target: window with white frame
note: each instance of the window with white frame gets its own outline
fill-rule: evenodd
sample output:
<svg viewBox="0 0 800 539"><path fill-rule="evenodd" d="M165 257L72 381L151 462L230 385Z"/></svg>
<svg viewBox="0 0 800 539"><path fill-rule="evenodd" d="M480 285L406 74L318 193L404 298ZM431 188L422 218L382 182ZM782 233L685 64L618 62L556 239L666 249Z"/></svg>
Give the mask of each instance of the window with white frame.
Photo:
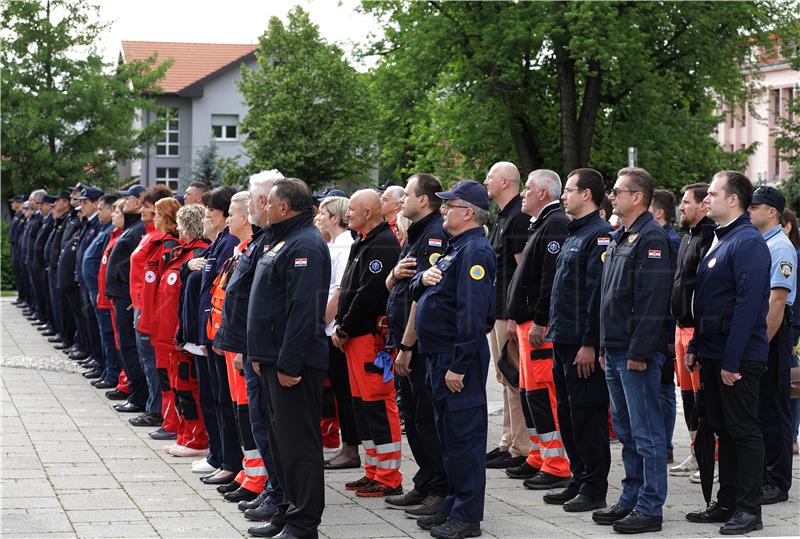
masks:
<svg viewBox="0 0 800 539"><path fill-rule="evenodd" d="M161 137L156 143L156 156L175 157L179 156L179 110L176 108L169 108L166 112L159 114L158 121L165 122Z"/></svg>
<svg viewBox="0 0 800 539"><path fill-rule="evenodd" d="M221 141L233 141L238 140L238 127L239 119L238 115L229 115L215 114L211 116L212 131L213 139Z"/></svg>
<svg viewBox="0 0 800 539"><path fill-rule="evenodd" d="M177 167L156 167L156 178L155 183L165 185L174 191L177 191L179 187L179 173L180 169Z"/></svg>

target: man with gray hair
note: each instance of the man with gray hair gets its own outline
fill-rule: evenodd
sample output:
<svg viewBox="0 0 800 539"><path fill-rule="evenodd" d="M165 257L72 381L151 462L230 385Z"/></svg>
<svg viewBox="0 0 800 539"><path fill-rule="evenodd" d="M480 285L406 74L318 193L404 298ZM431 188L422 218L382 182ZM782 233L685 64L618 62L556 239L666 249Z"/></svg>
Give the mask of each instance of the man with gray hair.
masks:
<svg viewBox="0 0 800 539"><path fill-rule="evenodd" d="M496 257L497 278L496 287L496 323L488 335L490 352L497 379L504 386L503 397L503 432L497 447L487 454L487 468L516 468L525 462L529 447L528 436L518 390L502 373L497 364L505 349L509 362L518 367L518 355L516 323L508 317L506 304L508 286L520 260L528 235L529 217L521 212L522 201L520 197L520 175L516 166L509 162L498 162L491 167L484 182L489 196L497 205L499 210L496 224L491 233L490 241ZM516 478L527 479L533 475L527 475Z"/></svg>
<svg viewBox="0 0 800 539"><path fill-rule="evenodd" d="M396 237L400 240L399 231L397 225L397 218L402 208L402 203L404 194L404 190L401 186L393 185L386 188L381 197L381 210L384 220L388 223Z"/></svg>
<svg viewBox="0 0 800 539"><path fill-rule="evenodd" d="M530 235L509 286L507 308L510 319L515 321L520 354L520 384L519 393L531 443L526 461L516 468L509 468L506 473L511 477L527 477L523 486L536 490L565 487L571 475L569 464L559 429L556 390L553 375L553 345L545 340L549 319L551 291L555 275L556 262L568 233L568 219L559 203L562 188L559 175L551 170L542 169L531 172L522 193L522 212L531 217Z"/></svg>

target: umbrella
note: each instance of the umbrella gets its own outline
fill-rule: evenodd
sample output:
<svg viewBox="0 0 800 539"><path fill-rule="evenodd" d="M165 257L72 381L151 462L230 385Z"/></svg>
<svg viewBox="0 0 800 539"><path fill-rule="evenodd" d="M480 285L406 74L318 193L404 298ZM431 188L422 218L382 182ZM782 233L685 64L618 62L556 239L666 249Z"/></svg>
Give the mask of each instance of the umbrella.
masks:
<svg viewBox="0 0 800 539"><path fill-rule="evenodd" d="M701 387L695 396L695 403L698 419L698 428L695 437L694 445L695 455L698 465L700 474L702 491L707 505L710 503L714 480L715 456L715 436L708 424L704 400L704 390L701 383Z"/></svg>

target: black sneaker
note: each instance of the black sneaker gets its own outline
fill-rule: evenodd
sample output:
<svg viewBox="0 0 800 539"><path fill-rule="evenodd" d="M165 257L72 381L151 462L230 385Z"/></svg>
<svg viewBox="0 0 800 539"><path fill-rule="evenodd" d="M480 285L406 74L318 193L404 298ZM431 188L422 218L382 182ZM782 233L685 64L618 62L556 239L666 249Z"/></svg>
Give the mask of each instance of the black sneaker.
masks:
<svg viewBox="0 0 800 539"><path fill-rule="evenodd" d="M482 533L479 522L464 522L453 519L449 519L444 523L434 527L430 530L431 536L438 539L462 539L470 537L479 537Z"/></svg>
<svg viewBox="0 0 800 539"><path fill-rule="evenodd" d="M410 517L417 518L433 515L441 511L444 498L443 496L429 495L418 505L410 507L405 510L405 514Z"/></svg>
<svg viewBox="0 0 800 539"><path fill-rule="evenodd" d="M525 488L533 490L542 490L566 487L570 484L571 477L559 477L543 471L539 471L535 476L525 480L523 484Z"/></svg>
<svg viewBox="0 0 800 539"><path fill-rule="evenodd" d="M763 491L761 501L761 505L768 505L782 502L788 500L788 493L771 484L765 484L763 487Z"/></svg>
<svg viewBox="0 0 800 539"><path fill-rule="evenodd" d="M613 523L613 530L619 533L634 534L661 531L662 527L662 517L646 515L635 510L630 512L627 516Z"/></svg>
<svg viewBox="0 0 800 539"><path fill-rule="evenodd" d="M373 481L365 476L355 481L349 482L345 484L346 490L354 491L359 489L363 487Z"/></svg>
<svg viewBox="0 0 800 539"><path fill-rule="evenodd" d="M518 466L514 467L510 467L505 470L506 475L510 478L515 479L528 479L534 477L541 471L525 462L524 462Z"/></svg>
<svg viewBox="0 0 800 539"><path fill-rule="evenodd" d="M417 523L418 527L424 530L430 530L434 527L445 523L448 519L448 514L441 512L443 513L437 513L433 515L424 517L417 519Z"/></svg>
<svg viewBox="0 0 800 539"><path fill-rule="evenodd" d="M592 518L595 523L602 525L610 525L617 521L626 517L632 510L621 506L615 503L612 507L596 511L592 514Z"/></svg>
<svg viewBox="0 0 800 539"><path fill-rule="evenodd" d="M547 504L552 505L561 505L577 496L578 494L578 488L574 483L570 483L566 488L560 491L554 491L546 493L543 497L543 501Z"/></svg>
<svg viewBox="0 0 800 539"><path fill-rule="evenodd" d="M392 508L401 509L405 509L412 506L416 506L422 503L426 499L427 495L415 488L403 495L387 497L384 502Z"/></svg>
<svg viewBox="0 0 800 539"><path fill-rule="evenodd" d="M403 492L402 486L391 487L380 482L374 480L355 491L356 496L361 497L374 497L397 496L401 495Z"/></svg>

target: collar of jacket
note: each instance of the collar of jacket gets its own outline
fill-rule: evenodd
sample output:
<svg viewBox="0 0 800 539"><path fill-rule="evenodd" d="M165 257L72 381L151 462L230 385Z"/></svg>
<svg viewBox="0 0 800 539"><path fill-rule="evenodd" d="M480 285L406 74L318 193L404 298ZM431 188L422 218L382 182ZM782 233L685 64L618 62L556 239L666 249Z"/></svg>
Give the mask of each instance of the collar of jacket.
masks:
<svg viewBox="0 0 800 539"><path fill-rule="evenodd" d="M653 220L653 216L649 211L645 211L636 219L629 229L625 229L624 227L619 230L619 238L626 234L639 232L644 225L648 222Z"/></svg>
<svg viewBox="0 0 800 539"><path fill-rule="evenodd" d="M560 203L554 201L549 203L542 209L540 213L535 219L529 226L529 231L533 231L542 225L546 218L557 211L561 209Z"/></svg>
<svg viewBox="0 0 800 539"><path fill-rule="evenodd" d="M430 223L438 218L438 219L441 224L442 216L438 211L434 210L428 215L416 222L412 223L408 230L408 244L414 244L422 233L428 226Z"/></svg>
<svg viewBox="0 0 800 539"><path fill-rule="evenodd" d="M714 231L719 241L732 231L740 226L747 225L751 224L749 212L745 211L736 219L725 227L717 227Z"/></svg>
<svg viewBox="0 0 800 539"><path fill-rule="evenodd" d="M113 226L111 222L109 220L109 222L102 225L100 225L100 232L103 232L107 230Z"/></svg>
<svg viewBox="0 0 800 539"><path fill-rule="evenodd" d="M448 244L448 248L454 248L468 241L473 237L478 236L484 236L484 230L482 226L479 226L474 228L467 230L460 234L451 238Z"/></svg>
<svg viewBox="0 0 800 539"><path fill-rule="evenodd" d="M716 228L716 224L708 217L704 217L693 227L688 229L685 227L683 227L684 231L689 234L693 237L699 234L703 236L709 234L713 234L713 230Z"/></svg>
<svg viewBox="0 0 800 539"><path fill-rule="evenodd" d="M506 215L510 212L516 207L521 207L522 202L521 195L517 194L501 209L499 209L498 214L498 218Z"/></svg>
<svg viewBox="0 0 800 539"><path fill-rule="evenodd" d="M580 218L573 220L568 223L568 230L570 234L575 232L580 229L587 224L588 224L597 220L602 220L599 213L599 209L597 209L592 212Z"/></svg>
<svg viewBox="0 0 800 539"><path fill-rule="evenodd" d="M390 224L384 221L376 226L365 235L363 236L359 235L355 243L362 243L367 242L386 229L390 229Z"/></svg>
<svg viewBox="0 0 800 539"><path fill-rule="evenodd" d="M141 215L138 213L123 213L124 220L124 224L123 229L127 229L133 226L141 221Z"/></svg>
<svg viewBox="0 0 800 539"><path fill-rule="evenodd" d="M307 226L313 226L313 218L311 212L304 212L273 225L271 227L274 237L273 241L278 242L287 236L296 229L303 228Z"/></svg>

